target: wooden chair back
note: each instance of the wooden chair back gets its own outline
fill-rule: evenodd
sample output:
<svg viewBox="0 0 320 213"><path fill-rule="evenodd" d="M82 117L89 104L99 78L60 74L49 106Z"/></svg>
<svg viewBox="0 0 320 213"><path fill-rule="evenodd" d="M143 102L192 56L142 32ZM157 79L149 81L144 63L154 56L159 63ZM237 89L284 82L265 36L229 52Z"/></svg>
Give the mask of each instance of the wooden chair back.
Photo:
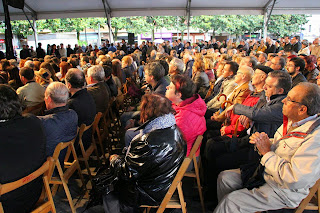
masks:
<svg viewBox="0 0 320 213"><path fill-rule="evenodd" d="M302 201L298 207L296 208L295 213L301 213L305 210L318 210L316 211L320 212L320 179L314 184L315 185L310 188L309 195L303 200ZM314 203L309 202L314 198L316 198Z"/></svg>
<svg viewBox="0 0 320 213"><path fill-rule="evenodd" d="M196 179L199 195L202 208L202 212L204 213L206 212L205 209L204 201L203 197L201 184L200 179L200 172L199 174L200 166L200 161L201 163L200 154L197 162L196 153L199 148L200 148L203 136L198 136L196 139L196 141L193 146L196 150L196 152L192 155L194 156L190 156L191 152L189 154L190 157L192 157L192 162L194 166L194 171L190 171L185 173L184 176L189 177L195 178ZM196 143L197 141L199 142L200 140L200 143Z"/></svg>
<svg viewBox="0 0 320 213"><path fill-rule="evenodd" d="M109 104L105 112L103 113L99 112L97 115L98 116L100 117L99 122L93 124L93 141L100 147L100 151L103 158L106 163L107 163L107 160L105 156L105 150L103 145L103 141L107 140L109 135L108 127L109 125L109 119L108 121L109 113L109 106L110 108ZM96 135L97 141L95 138ZM100 115L99 113L100 113L102 114Z"/></svg>
<svg viewBox="0 0 320 213"><path fill-rule="evenodd" d="M54 161L52 157L48 157L46 162L38 169L32 173L16 181L4 184L0 184L0 197L5 194L21 187L29 183L37 178L42 175L43 183L44 185L42 193L36 205L36 208L31 212L33 213L46 212L50 212L55 213L56 211L51 192L50 190L49 181L51 177L50 174L49 174L54 164ZM0 213L4 213L4 211L1 202L0 203ZM47 197L47 201L45 201L46 196Z"/></svg>
<svg viewBox="0 0 320 213"><path fill-rule="evenodd" d="M83 161L85 164L89 177L90 181L92 178L92 174L89 166L89 162L88 162L91 155L92 155L94 151L99 165L101 165L101 161L100 160L96 142L95 135L98 128L98 125L101 118L102 114L100 111L99 113L97 113L93 122L93 123L87 126L84 124L81 125L79 131L79 144L82 155L82 156L79 157L79 161ZM92 131L91 142L90 146L86 149L84 147L83 142L83 138L82 138L85 131L88 131L92 126ZM97 134L100 134L98 131Z"/></svg>
<svg viewBox="0 0 320 213"><path fill-rule="evenodd" d="M186 213L186 202L185 204L182 188L181 181L186 171L190 164L193 160L193 157L197 151L202 141L203 136L201 134L196 140L191 150L189 155L185 158L176 175L172 183L160 205L161 206L151 206L143 205L140 207L149 208L158 208L157 213L163 213L166 208L181 208L183 213ZM179 201L178 205L176 202L172 202L170 201L173 195L176 190L178 190Z"/></svg>
<svg viewBox="0 0 320 213"><path fill-rule="evenodd" d="M63 185L66 194L69 202L70 207L73 213L77 212L76 211L74 204L72 200L71 194L67 184L69 179L74 173L77 169L80 178L82 182L82 188L86 189L86 185L82 174L78 158L74 147L74 143L76 139L76 135L75 138L68 142L61 142L57 145L53 154L54 164L54 165L50 172L50 176L52 176L55 168L57 168L59 175L60 176L52 177L51 179L48 183L53 184L52 189L52 194L55 195L59 186L59 185ZM66 149L67 148L72 151L71 152L73 156L73 161L69 163L65 157L64 162L65 171L63 171L63 168L60 163L59 158L60 154L62 150Z"/></svg>
<svg viewBox="0 0 320 213"><path fill-rule="evenodd" d="M21 113L23 114L25 114L29 113L33 114L37 116L42 115L44 110L45 110L45 102L42 102L34 106L28 107Z"/></svg>

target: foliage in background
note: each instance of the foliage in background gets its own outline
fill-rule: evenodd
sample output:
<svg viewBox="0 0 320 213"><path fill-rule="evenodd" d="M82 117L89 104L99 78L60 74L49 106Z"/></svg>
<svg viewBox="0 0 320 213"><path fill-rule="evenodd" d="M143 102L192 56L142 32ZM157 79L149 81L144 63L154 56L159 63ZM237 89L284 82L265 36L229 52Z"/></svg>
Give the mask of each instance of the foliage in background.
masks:
<svg viewBox="0 0 320 213"><path fill-rule="evenodd" d="M302 25L306 24L308 22L307 17L310 17L306 15L272 15L270 18L268 29L268 33L273 33L274 35L283 37L284 36L291 36L293 32L299 32L302 27Z"/></svg>
<svg viewBox="0 0 320 213"><path fill-rule="evenodd" d="M239 36L245 33L252 33L263 29L263 16L243 15L216 15L214 16L195 16L190 18L190 27L198 30L201 32L207 32L212 31L213 35L217 35L223 32L233 35ZM183 34L187 29L187 21L185 16L137 16L135 17L115 17L111 19L111 24L115 38L113 39L117 40L117 35L119 31L125 29L127 32L139 34L146 33L151 33L154 39L154 31L164 29L175 30ZM59 19L37 20L37 28L39 32L47 30L54 33L59 32L76 32L78 41L81 33L87 28L98 29L99 24L102 29L106 26L107 20L106 18L66 18L64 19ZM290 36L300 32L302 26L308 22L307 15L272 15L269 22L268 33L278 36ZM29 22L25 20L11 22L13 34L17 35L20 37L26 37L33 34L33 31L29 24ZM4 34L4 23L0 21L0 32Z"/></svg>

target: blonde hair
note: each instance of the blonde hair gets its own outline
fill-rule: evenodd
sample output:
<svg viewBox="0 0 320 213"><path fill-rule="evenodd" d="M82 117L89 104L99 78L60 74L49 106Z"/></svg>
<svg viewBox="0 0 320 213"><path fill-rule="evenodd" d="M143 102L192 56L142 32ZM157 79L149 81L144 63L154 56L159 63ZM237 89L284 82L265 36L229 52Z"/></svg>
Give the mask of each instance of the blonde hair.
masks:
<svg viewBox="0 0 320 213"><path fill-rule="evenodd" d="M213 69L214 67L213 62L211 57L206 57L208 56L204 57L204 60L205 70Z"/></svg>
<svg viewBox="0 0 320 213"><path fill-rule="evenodd" d="M196 58L195 63L194 61L193 67L195 72L200 72L205 70L205 65L203 60L201 59Z"/></svg>
<svg viewBox="0 0 320 213"><path fill-rule="evenodd" d="M128 66L130 66L133 62L133 58L131 56L127 55L128 56L124 56L122 59L122 63L123 62Z"/></svg>

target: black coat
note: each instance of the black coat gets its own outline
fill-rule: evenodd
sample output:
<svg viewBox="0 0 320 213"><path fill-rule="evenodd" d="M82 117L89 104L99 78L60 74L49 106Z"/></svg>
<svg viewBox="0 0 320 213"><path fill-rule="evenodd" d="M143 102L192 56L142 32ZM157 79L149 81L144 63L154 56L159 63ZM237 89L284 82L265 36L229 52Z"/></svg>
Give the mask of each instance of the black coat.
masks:
<svg viewBox="0 0 320 213"><path fill-rule="evenodd" d="M44 58L46 54L44 50L45 49L40 48L42 47L37 47L39 48L36 48L37 58Z"/></svg>
<svg viewBox="0 0 320 213"><path fill-rule="evenodd" d="M20 58L22 59L26 59L27 57L31 57L31 54L29 50L27 49L22 49L20 52Z"/></svg>
<svg viewBox="0 0 320 213"><path fill-rule="evenodd" d="M276 52L276 48L274 44L270 45L267 45L267 48L265 52L268 56L269 53L275 53Z"/></svg>
<svg viewBox="0 0 320 213"><path fill-rule="evenodd" d="M96 114L96 105L93 98L88 92L86 88L84 88L71 96L67 103L70 109L72 109L77 112L78 118L78 126L81 126L81 124L90 125L93 121Z"/></svg>
<svg viewBox="0 0 320 213"><path fill-rule="evenodd" d="M143 204L154 205L159 205L170 186L186 155L185 144L181 134L176 125L163 129L158 129L150 132L141 137L136 138L131 142L130 149L125 158L121 158L117 159L114 166L120 168L120 173L119 175L121 184L117 184L116 188L119 193L119 197L120 201L132 206ZM147 124L147 123L142 126L138 129L143 129Z"/></svg>
<svg viewBox="0 0 320 213"><path fill-rule="evenodd" d="M292 50L296 53L298 53L302 46L301 42L298 41L298 42L293 45L292 46Z"/></svg>
<svg viewBox="0 0 320 213"><path fill-rule="evenodd" d="M292 88L299 84L301 82L307 82L307 80L303 74L299 72L296 76L292 78Z"/></svg>
<svg viewBox="0 0 320 213"><path fill-rule="evenodd" d="M67 48L67 57L68 57L72 54L74 53L73 49L71 48Z"/></svg>
<svg viewBox="0 0 320 213"><path fill-rule="evenodd" d="M109 94L107 86L105 83L106 82L100 82L96 84L95 85L87 87L87 90L90 95L92 95L96 105L96 111L97 113L100 112L104 113L106 110L108 106L110 98L110 94Z"/></svg>
<svg viewBox="0 0 320 213"><path fill-rule="evenodd" d="M113 97L117 97L118 93L118 90L116 85L113 79L112 80L112 76L110 76L110 78L106 81L105 82L108 87L110 90L110 95Z"/></svg>
<svg viewBox="0 0 320 213"><path fill-rule="evenodd" d="M15 181L31 173L39 168L46 160L46 140L43 127L40 120L36 117L32 115L24 117L20 116L8 121L0 123L0 133L1 137L0 144L0 183L2 184ZM39 198L42 187L42 179L38 178L32 182L16 190L1 196L0 200L6 213L30 212L30 211Z"/></svg>
<svg viewBox="0 0 320 213"><path fill-rule="evenodd" d="M78 117L78 126L80 127L82 124L89 125L93 122L96 114L96 105L93 98L88 92L86 88L79 91L72 95L68 101L67 105L77 113ZM83 136L83 142L85 149L89 147L91 143L91 138L92 130L91 128L85 132ZM79 154L80 150L78 146L78 140L75 144L75 148Z"/></svg>

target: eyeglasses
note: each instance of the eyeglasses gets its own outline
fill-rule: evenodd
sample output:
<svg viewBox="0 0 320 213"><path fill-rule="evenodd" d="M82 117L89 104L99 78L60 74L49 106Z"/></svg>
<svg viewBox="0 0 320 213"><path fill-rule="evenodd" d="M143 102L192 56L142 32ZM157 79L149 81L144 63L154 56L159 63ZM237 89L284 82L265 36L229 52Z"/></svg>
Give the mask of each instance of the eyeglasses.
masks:
<svg viewBox="0 0 320 213"><path fill-rule="evenodd" d="M278 65L280 63L275 63L271 62L272 65Z"/></svg>
<svg viewBox="0 0 320 213"><path fill-rule="evenodd" d="M289 102L300 104L298 105L303 105L301 102L295 101L291 99L291 98L287 96L285 99L287 101L291 101Z"/></svg>
<svg viewBox="0 0 320 213"><path fill-rule="evenodd" d="M295 67L295 65L291 64L289 64L285 66L289 67Z"/></svg>

